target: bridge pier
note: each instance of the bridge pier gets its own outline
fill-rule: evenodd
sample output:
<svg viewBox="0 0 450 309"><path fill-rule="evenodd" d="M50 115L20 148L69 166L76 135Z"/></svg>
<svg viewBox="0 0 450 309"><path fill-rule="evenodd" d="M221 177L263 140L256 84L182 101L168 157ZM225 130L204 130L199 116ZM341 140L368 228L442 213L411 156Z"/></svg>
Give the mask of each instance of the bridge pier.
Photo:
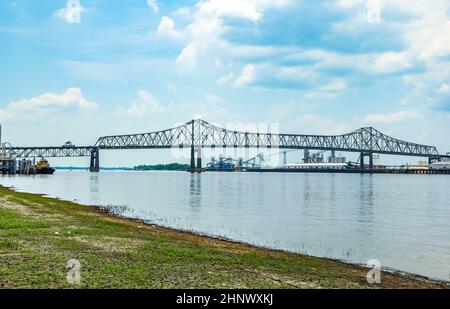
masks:
<svg viewBox="0 0 450 309"><path fill-rule="evenodd" d="M371 152L368 153L362 152L360 154L360 169L363 170L365 169L365 158L366 156L369 157L369 170L372 170L374 166L373 163L373 153Z"/></svg>
<svg viewBox="0 0 450 309"><path fill-rule="evenodd" d="M360 169L363 170L364 170L365 166L364 161L364 154L362 151L360 154Z"/></svg>
<svg viewBox="0 0 450 309"><path fill-rule="evenodd" d="M303 162L305 163L309 163L310 152L309 149L304 149Z"/></svg>
<svg viewBox="0 0 450 309"><path fill-rule="evenodd" d="M100 148L96 147L91 150L90 161L90 172L98 172L100 171L99 154L99 149Z"/></svg>
<svg viewBox="0 0 450 309"><path fill-rule="evenodd" d="M194 172L202 172L202 163L201 148L197 148L191 147L191 151L190 166L189 171L193 173ZM197 154L197 159L195 155L195 154Z"/></svg>
<svg viewBox="0 0 450 309"><path fill-rule="evenodd" d="M198 148L197 151L197 170L200 171L201 171L202 167L202 163L201 148Z"/></svg>
<svg viewBox="0 0 450 309"><path fill-rule="evenodd" d="M191 148L190 166L190 170L192 173L195 169L195 150L193 146Z"/></svg>

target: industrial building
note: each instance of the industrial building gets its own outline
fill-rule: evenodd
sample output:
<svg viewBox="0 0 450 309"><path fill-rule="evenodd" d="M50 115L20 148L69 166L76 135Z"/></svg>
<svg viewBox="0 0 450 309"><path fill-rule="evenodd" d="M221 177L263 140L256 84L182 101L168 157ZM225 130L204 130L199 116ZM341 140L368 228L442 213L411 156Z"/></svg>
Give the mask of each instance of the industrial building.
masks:
<svg viewBox="0 0 450 309"><path fill-rule="evenodd" d="M450 169L450 162L435 162L431 164L429 166L430 169Z"/></svg>
<svg viewBox="0 0 450 309"><path fill-rule="evenodd" d="M11 151L11 146L10 144L6 142L2 142L2 128L0 124L0 173L5 174L15 174L17 170L17 161L15 156Z"/></svg>

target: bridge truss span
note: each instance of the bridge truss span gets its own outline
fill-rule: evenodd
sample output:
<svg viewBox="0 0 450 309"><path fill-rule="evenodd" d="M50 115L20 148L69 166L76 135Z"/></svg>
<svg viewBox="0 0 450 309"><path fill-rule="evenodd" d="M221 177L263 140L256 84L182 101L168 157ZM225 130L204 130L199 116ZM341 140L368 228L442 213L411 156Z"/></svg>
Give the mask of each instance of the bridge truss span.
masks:
<svg viewBox="0 0 450 309"><path fill-rule="evenodd" d="M301 149L352 152L360 153L361 168L364 168L364 157L369 155L369 167L373 167L373 153L382 154L421 157L427 157L430 162L435 161L450 160L450 155L440 155L436 147L409 142L391 137L371 127L364 127L350 133L339 135L320 135L286 134L266 132L248 132L226 129L209 123L203 120L192 120L184 124L169 129L147 133L107 136L99 138L94 146L18 147L10 147L11 152L19 158L36 157L91 157L91 171L99 171L99 150L128 149L153 149L186 148L191 149L191 168L195 169L195 151L204 148L218 149L223 148L249 148L272 149ZM200 150L198 152L197 167L201 166Z"/></svg>
<svg viewBox="0 0 450 309"><path fill-rule="evenodd" d="M99 138L94 147L97 147L101 149L136 149L169 148L175 147L177 146L181 148L190 146L192 143L192 131L188 124L193 122L190 122L183 125L173 128L165 130L146 133L123 135L107 136Z"/></svg>
<svg viewBox="0 0 450 309"><path fill-rule="evenodd" d="M92 146L88 146L66 147L62 146L50 147L14 147L10 148L11 151L16 157L21 158L33 157L37 158L56 157L85 157L90 156L93 148Z"/></svg>
<svg viewBox="0 0 450 309"><path fill-rule="evenodd" d="M219 127L202 120L193 120L182 125L171 129L149 133L100 137L95 146L101 149L125 149L148 148L170 148L174 147L183 148L267 148L300 149L327 150L374 153L423 157L434 157L439 155L436 147L408 142L390 137L371 127L363 128L347 134L339 135L309 135L249 132L235 131Z"/></svg>

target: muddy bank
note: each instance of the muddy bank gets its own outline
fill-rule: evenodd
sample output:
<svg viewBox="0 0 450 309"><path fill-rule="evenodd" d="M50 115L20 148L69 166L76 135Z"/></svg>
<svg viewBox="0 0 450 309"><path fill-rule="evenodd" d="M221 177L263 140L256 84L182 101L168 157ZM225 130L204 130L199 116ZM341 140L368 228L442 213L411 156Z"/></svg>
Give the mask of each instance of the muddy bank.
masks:
<svg viewBox="0 0 450 309"><path fill-rule="evenodd" d="M0 279L0 287L5 288L191 288L450 288L447 283L428 281L420 277L383 271L381 277L381 284L369 284L366 279L367 268L338 261L255 247L245 244L145 224L140 221L118 217L101 208L86 206L33 194L16 192L7 188L0 187ZM77 260L80 264L80 285L67 282L68 260Z"/></svg>

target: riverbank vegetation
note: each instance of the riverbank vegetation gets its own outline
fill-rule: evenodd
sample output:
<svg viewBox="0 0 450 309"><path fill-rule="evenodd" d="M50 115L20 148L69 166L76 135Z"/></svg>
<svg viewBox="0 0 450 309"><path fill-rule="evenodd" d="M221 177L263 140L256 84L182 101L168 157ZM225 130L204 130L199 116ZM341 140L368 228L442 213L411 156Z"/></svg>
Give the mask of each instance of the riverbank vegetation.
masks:
<svg viewBox="0 0 450 309"><path fill-rule="evenodd" d="M164 164L150 165L142 165L136 166L132 169L140 171L156 170L175 171L187 171L190 167L188 164L172 163L168 164Z"/></svg>
<svg viewBox="0 0 450 309"><path fill-rule="evenodd" d="M369 269L336 261L258 248L148 225L136 221L115 217L96 207L83 206L73 203L26 193L19 193L0 186L0 288L213 288L438 288L447 286L390 273L382 273L382 284L367 284L366 275ZM69 284L67 280L67 262L74 259L80 262L80 285Z"/></svg>

